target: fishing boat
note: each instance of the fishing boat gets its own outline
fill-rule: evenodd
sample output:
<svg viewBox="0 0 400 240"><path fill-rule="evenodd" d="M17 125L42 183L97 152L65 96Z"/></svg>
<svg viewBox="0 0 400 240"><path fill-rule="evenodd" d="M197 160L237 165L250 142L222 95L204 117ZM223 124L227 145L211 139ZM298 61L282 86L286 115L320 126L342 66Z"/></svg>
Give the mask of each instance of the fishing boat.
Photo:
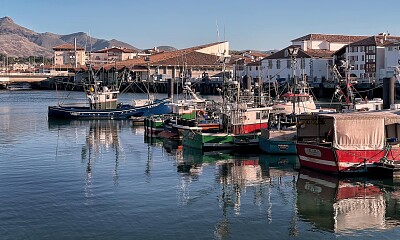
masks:
<svg viewBox="0 0 400 240"><path fill-rule="evenodd" d="M261 91L254 91L260 94L254 94L248 91L240 89L240 84L236 81L229 80L224 83L223 96L223 102L218 114L219 118L219 128L217 132L214 128L210 131L199 131L185 130L183 133L183 145L189 147L201 149L205 151L220 149L236 149L250 147L258 147L258 139L261 129L268 127L269 114L272 109L265 101Z"/></svg>
<svg viewBox="0 0 400 240"><path fill-rule="evenodd" d="M74 104L67 105L65 104L59 104L55 106L48 106L48 118L69 119L126 119L136 117L149 116L159 114L167 114L172 111L168 105L170 98L160 99L155 99L149 95L148 99L139 101L135 101L131 104L126 104L118 103L119 87L115 85L107 86L103 85L101 81L97 80L95 74L91 70L93 82L84 85L87 102L85 106Z"/></svg>
<svg viewBox="0 0 400 240"><path fill-rule="evenodd" d="M168 104L171 108L172 114L164 116L163 128L157 136L167 138L178 140L181 140L183 130L194 130L192 131L214 129L219 127L218 120L214 113L215 109L215 102L207 100L197 95L191 88L191 83L187 81L184 85L183 92L184 98ZM155 117L153 117L156 121Z"/></svg>
<svg viewBox="0 0 400 240"><path fill-rule="evenodd" d="M296 154L296 130L291 128L286 129L262 129L259 138L259 146L261 150L267 153L274 154Z"/></svg>
<svg viewBox="0 0 400 240"><path fill-rule="evenodd" d="M337 99L341 104L341 112L366 111L383 110L383 99L379 98L374 98L370 101L365 95L364 97L358 92L354 86L357 82L355 78L351 77L351 71L352 67L349 63L349 61L341 60L341 64L338 68L335 64L332 68L332 73L337 85L336 85L333 97ZM339 69L343 70L345 75L343 76L340 74Z"/></svg>
<svg viewBox="0 0 400 240"><path fill-rule="evenodd" d="M301 167L309 168L334 174L344 174L367 173L377 167L377 163L399 163L400 159L400 142L398 138L400 131L400 113L396 110L385 110L381 111L353 112L345 113L310 115L298 115L297 132L297 142L296 147Z"/></svg>
<svg viewBox="0 0 400 240"><path fill-rule="evenodd" d="M259 146L262 151L272 154L296 154L296 131L295 127L296 121L296 115L301 114L310 114L336 112L336 110L331 108L318 108L315 103L313 96L305 78L298 82L294 73L294 81L295 79L293 86L287 85L288 90L289 91L279 96L273 101L272 110L270 116L270 123L268 129L262 129L259 139Z"/></svg>

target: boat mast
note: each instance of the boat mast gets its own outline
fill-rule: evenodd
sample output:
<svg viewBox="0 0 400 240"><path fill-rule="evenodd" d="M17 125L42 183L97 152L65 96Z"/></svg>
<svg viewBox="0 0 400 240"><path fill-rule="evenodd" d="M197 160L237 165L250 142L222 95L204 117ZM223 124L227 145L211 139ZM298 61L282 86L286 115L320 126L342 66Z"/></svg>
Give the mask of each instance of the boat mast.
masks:
<svg viewBox="0 0 400 240"><path fill-rule="evenodd" d="M296 114L296 92L297 80L295 75L296 63L296 57L298 53L299 47L297 46L291 46L287 48L288 54L291 58L293 75L293 90L292 92L293 96L292 100L293 104L293 107L292 112L294 118Z"/></svg>

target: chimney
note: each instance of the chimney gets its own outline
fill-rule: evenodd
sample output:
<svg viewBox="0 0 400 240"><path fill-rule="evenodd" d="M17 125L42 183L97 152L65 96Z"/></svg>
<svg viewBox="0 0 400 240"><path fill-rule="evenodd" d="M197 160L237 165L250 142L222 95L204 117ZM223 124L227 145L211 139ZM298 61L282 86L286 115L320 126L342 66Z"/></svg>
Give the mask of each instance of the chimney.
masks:
<svg viewBox="0 0 400 240"><path fill-rule="evenodd" d="M305 40L304 39L301 43L301 48L303 51L307 51L307 41Z"/></svg>

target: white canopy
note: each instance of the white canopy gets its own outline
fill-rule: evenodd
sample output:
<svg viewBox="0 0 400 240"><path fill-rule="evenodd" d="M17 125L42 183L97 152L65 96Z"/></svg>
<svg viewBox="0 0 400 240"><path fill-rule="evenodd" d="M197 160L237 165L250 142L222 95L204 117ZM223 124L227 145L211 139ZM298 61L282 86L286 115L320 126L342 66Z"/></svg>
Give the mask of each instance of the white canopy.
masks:
<svg viewBox="0 0 400 240"><path fill-rule="evenodd" d="M385 132L385 125L400 123L400 111L372 111L370 112L361 112L337 114L320 114L325 116L333 118L334 128L334 133L333 146L338 149L343 150L370 150L383 149L386 143L387 134Z"/></svg>

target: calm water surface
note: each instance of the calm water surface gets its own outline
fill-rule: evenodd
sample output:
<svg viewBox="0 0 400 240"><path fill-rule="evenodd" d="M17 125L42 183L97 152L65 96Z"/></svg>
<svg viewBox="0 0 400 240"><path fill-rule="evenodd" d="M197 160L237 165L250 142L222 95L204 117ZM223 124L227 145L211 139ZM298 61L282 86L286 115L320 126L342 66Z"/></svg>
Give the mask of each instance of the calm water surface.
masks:
<svg viewBox="0 0 400 240"><path fill-rule="evenodd" d="M133 125L128 121L47 121L47 105L55 105L61 95L53 91L38 91L16 92L0 91L0 239L339 239L400 239L400 184L392 180L340 179L303 170L294 170L298 165L296 157L253 154L222 153L201 155L195 150L178 147L177 143L145 138L143 127ZM83 102L83 93L75 92L68 96ZM141 98L145 96L130 94L122 99Z"/></svg>

